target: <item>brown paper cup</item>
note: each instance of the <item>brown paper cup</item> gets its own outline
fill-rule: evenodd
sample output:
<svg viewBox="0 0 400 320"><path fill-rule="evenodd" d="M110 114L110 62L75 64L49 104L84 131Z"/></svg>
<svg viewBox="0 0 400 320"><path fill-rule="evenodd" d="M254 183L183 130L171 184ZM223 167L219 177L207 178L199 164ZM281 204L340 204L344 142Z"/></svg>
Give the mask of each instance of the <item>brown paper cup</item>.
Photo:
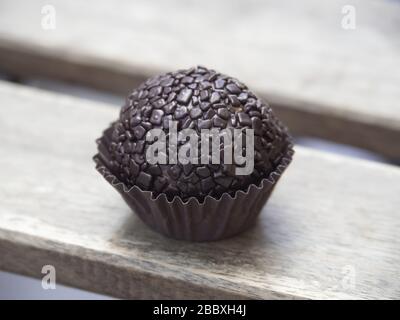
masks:
<svg viewBox="0 0 400 320"><path fill-rule="evenodd" d="M168 200L164 193L154 197L151 191L144 191L136 186L129 188L116 177L111 171L109 150L108 146L111 140L112 127L104 131L102 138L97 140L99 153L94 156L96 168L102 175L122 196L131 209L151 228L166 236L176 239L194 241L211 241L230 237L244 231L254 224L256 219L281 175L291 161L294 152L291 144L289 145L287 153L275 171L271 173L269 177L262 180L259 185L250 185L246 191L239 190L232 196L226 193L218 199L208 196L201 203L193 197L184 202L178 197L174 197L172 201Z"/></svg>

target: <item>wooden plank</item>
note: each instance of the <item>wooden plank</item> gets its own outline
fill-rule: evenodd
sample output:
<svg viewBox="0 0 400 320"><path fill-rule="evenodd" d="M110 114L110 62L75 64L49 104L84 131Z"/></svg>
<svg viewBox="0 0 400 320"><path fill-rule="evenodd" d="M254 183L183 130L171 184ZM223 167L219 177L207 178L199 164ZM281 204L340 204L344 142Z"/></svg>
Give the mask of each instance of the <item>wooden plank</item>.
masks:
<svg viewBox="0 0 400 320"><path fill-rule="evenodd" d="M41 278L42 265L50 264L56 266L58 282L123 298L378 298L400 298L400 241L398 235L400 224L398 209L400 205L400 170L396 167L325 154L298 147L293 162L283 176L255 227L244 234L227 240L210 243L187 243L168 239L151 231L133 215L120 197L95 170L91 157L96 151L95 140L108 123L117 117L118 108L7 83L0 83L2 106L0 113L1 156L0 161L0 269Z"/></svg>
<svg viewBox="0 0 400 320"><path fill-rule="evenodd" d="M341 27L343 5L349 4L347 0L337 0L327 3L315 0L300 3L296 1L258 1L234 2L226 0L210 3L186 1L184 5L177 1L160 2L139 0L134 2L127 0L112 3L104 0L88 1L77 3L54 0L52 4L56 10L56 30L44 30L41 26L41 9L47 2L43 0L24 2L20 0L3 0L0 12L0 68L15 74L48 76L81 83L125 94L128 90L150 75L201 63L237 77L269 100L277 112L296 134L316 136L365 148L392 158L400 158L400 68L400 41L398 35L400 28L400 4L389 1L351 1L356 10L356 30L346 30Z"/></svg>

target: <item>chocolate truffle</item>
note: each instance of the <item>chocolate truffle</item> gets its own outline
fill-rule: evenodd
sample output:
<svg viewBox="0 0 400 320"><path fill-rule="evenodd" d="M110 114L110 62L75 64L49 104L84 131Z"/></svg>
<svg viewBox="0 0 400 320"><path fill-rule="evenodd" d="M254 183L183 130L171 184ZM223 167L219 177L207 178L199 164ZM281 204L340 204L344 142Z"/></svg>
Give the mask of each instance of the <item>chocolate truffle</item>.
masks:
<svg viewBox="0 0 400 320"><path fill-rule="evenodd" d="M261 100L242 83L235 79L204 67L198 67L168 73L151 78L142 84L129 95L120 113L120 118L114 125L109 149L113 173L128 187L137 186L143 190L152 192L155 197L164 193L169 200L179 196L183 201L195 196L201 203L207 195L219 199L225 192L233 196L239 190L246 191L250 184L257 185L275 171L291 147L290 137L286 128L276 117L269 106ZM202 163L199 155L197 164L190 163L186 164L179 163L151 164L146 161L146 152L151 143L146 140L146 133L151 129L158 128L166 131L167 141L170 137L169 126L170 121L176 121L178 131L187 128L194 129L200 142L202 129L217 129L254 129L254 168L249 175L238 175L234 173L238 163L225 164L222 158L219 164ZM220 146L221 155L226 145L224 141ZM185 142L179 142L177 148L181 148Z"/></svg>
<svg viewBox="0 0 400 320"><path fill-rule="evenodd" d="M98 141L98 154L94 157L96 168L102 175L119 193L136 214L153 229L172 238L196 241L208 241L226 238L242 232L252 226L280 177L292 159L293 152L291 140L287 129L276 117L269 106L237 80L204 67L196 67L191 69L172 72L152 78L143 83L130 94L120 112L119 119L106 129ZM164 161L153 161L152 155L159 157ZM182 161L181 155L184 159L190 153L190 161ZM160 134L154 140L152 135L155 131ZM153 147L165 145L166 149ZM216 139L212 131L218 132Z"/></svg>

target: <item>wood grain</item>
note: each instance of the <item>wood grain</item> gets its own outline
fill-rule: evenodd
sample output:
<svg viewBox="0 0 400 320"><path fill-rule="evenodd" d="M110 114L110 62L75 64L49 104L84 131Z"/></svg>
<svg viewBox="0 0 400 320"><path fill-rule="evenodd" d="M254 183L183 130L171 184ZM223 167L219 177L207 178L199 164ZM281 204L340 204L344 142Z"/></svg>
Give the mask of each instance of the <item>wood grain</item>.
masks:
<svg viewBox="0 0 400 320"><path fill-rule="evenodd" d="M299 1L233 1L203 2L187 1L183 4L177 1L115 1L95 0L78 3L54 0L57 22L55 31L41 29L41 9L47 2L43 0L26 1L18 0L4 0L0 5L0 68L18 75L37 75L77 82L125 94L130 89L149 76L157 73L200 64L215 68L240 79L269 100L277 112L296 134L316 136L365 148L392 158L400 158L400 67L400 41L398 35L400 28L400 4L390 1L351 1L356 10L356 30L344 30L341 25L343 6L349 3L345 0L337 0L327 3L316 0Z"/></svg>
<svg viewBox="0 0 400 320"><path fill-rule="evenodd" d="M241 236L213 243L192 243L170 240L150 230L132 214L121 198L95 170L91 157L96 151L95 140L108 123L117 118L118 108L7 83L0 83L2 102L0 110L0 269L41 278L42 265L50 264L56 266L58 282L122 298L263 298L340 299L344 298L383 299L400 298L400 241L398 236L400 197L400 170L395 167L326 154L298 147L293 162L285 173L262 213L257 225Z"/></svg>

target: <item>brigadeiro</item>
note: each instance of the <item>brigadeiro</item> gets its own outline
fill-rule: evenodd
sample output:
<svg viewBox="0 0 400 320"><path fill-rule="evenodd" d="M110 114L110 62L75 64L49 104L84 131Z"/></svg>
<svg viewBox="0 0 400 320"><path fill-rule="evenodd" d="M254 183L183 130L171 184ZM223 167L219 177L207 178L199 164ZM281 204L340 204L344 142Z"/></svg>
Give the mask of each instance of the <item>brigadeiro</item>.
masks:
<svg viewBox="0 0 400 320"><path fill-rule="evenodd" d="M197 241L209 241L233 236L252 226L281 175L292 159L293 151L291 139L287 129L272 111L269 105L260 99L238 80L204 67L199 67L169 73L150 78L129 94L117 120L106 130L98 141L98 154L94 157L97 169L120 193L132 210L151 228L165 235L178 239Z"/></svg>

